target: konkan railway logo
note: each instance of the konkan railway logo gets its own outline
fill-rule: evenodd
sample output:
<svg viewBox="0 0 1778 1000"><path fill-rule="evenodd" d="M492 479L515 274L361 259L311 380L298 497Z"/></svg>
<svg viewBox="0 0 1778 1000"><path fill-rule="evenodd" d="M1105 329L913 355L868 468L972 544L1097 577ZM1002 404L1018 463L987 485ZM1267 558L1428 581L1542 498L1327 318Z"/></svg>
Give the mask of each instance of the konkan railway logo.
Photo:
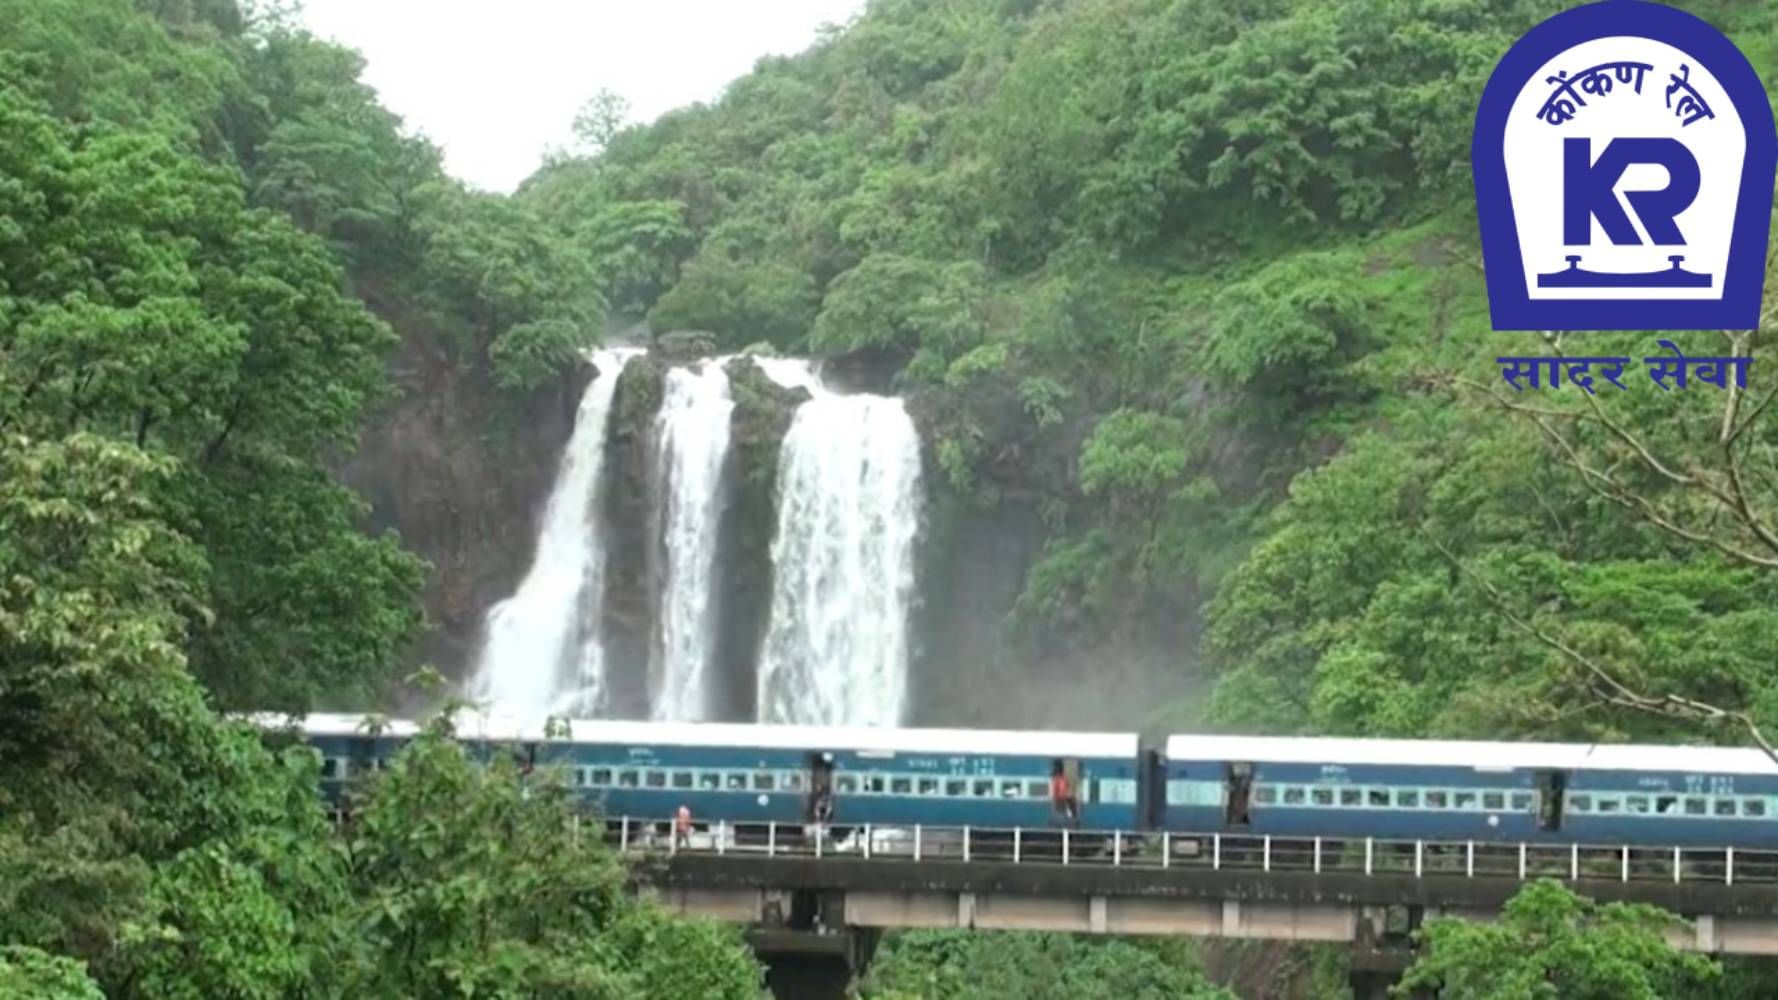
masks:
<svg viewBox="0 0 1778 1000"><path fill-rule="evenodd" d="M1533 29L1511 48L1492 74L1477 112L1472 155L1492 321L1496 330L1616 330L1753 329L1758 325L1778 150L1772 108L1760 78L1740 51L1714 27L1683 11L1639 0L1605 0L1556 15Z"/></svg>

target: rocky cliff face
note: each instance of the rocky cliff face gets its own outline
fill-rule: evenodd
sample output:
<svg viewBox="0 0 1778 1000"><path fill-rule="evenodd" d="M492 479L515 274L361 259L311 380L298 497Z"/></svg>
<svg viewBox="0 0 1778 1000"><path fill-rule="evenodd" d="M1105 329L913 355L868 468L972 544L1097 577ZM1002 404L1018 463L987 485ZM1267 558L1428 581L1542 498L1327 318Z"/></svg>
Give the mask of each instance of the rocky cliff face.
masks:
<svg viewBox="0 0 1778 1000"><path fill-rule="evenodd" d="M358 291L403 337L390 368L399 396L377 412L363 433L358 451L337 468L342 480L372 503L371 527L397 529L407 547L432 563L423 599L429 626L413 655L416 662L433 664L452 679L465 676L479 647L485 610L514 589L530 563L541 513L591 370L584 367L520 401L495 389L484 368L466 366L442 352L437 336L373 284Z"/></svg>

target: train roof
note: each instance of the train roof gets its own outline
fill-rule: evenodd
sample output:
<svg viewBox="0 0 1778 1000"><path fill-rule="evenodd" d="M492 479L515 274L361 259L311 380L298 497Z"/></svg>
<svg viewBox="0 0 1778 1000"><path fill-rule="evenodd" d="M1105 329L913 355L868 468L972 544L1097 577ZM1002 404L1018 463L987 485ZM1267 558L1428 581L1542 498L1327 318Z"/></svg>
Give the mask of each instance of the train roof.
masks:
<svg viewBox="0 0 1778 1000"><path fill-rule="evenodd" d="M1138 751L1138 734L1126 733L898 728L712 723L679 723L606 720L569 720L568 742L575 743L874 752L939 753L1133 759ZM543 723L465 711L455 719L460 737L506 741L546 739ZM297 727L310 736L347 736L364 734L368 715L315 713L300 720ZM411 737L420 727L411 720L384 720L384 734ZM292 721L286 716L260 715L254 721L265 728L280 728Z"/></svg>
<svg viewBox="0 0 1778 1000"><path fill-rule="evenodd" d="M1168 759L1276 763L1397 764L1473 768L1484 771L1537 768L1541 769L1716 773L1778 776L1778 763L1759 749L1660 745L1516 743L1507 742L1198 735L1172 735L1165 743Z"/></svg>

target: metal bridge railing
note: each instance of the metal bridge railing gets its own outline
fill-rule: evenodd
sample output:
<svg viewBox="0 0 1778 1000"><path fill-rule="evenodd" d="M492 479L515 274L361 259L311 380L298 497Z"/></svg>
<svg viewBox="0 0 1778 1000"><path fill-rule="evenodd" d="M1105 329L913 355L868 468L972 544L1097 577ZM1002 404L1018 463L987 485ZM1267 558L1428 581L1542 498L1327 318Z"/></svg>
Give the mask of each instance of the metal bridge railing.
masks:
<svg viewBox="0 0 1778 1000"><path fill-rule="evenodd" d="M1405 840L1369 838L1289 837L1137 831L951 826L912 826L694 823L689 838L675 837L672 819L625 817L604 820L606 841L622 851L667 854L688 853L758 857L793 857L982 862L1051 865L1514 879L1557 878L1731 885L1778 883L1778 851L1719 848Z"/></svg>

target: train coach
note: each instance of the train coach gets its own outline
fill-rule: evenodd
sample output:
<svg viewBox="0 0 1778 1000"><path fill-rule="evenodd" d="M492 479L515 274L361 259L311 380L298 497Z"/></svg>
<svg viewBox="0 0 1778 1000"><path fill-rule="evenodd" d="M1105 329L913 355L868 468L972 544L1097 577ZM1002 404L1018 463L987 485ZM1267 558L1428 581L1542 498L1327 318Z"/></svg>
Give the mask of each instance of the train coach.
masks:
<svg viewBox="0 0 1778 1000"><path fill-rule="evenodd" d="M845 827L869 824L1040 828L1060 825L1107 830L1140 828L1143 805L1137 734L596 721L569 721L558 731L465 712L456 719L457 738L476 755L514 754L525 767L561 767L576 795L608 816L668 817L685 805L699 821L722 819L732 824L803 823L818 820ZM376 731L362 715L309 715L299 726L306 740L322 754L322 789L336 802L353 776L382 767L416 731L410 722L393 722ZM1049 783L1057 771L1065 777L1076 807L1070 816L1059 816Z"/></svg>
<svg viewBox="0 0 1778 1000"><path fill-rule="evenodd" d="M1309 837L1720 847L1778 850L1778 764L1759 750L1738 748L1176 735L1169 738L1159 769L1165 789L1156 798L1160 825L1171 831Z"/></svg>

